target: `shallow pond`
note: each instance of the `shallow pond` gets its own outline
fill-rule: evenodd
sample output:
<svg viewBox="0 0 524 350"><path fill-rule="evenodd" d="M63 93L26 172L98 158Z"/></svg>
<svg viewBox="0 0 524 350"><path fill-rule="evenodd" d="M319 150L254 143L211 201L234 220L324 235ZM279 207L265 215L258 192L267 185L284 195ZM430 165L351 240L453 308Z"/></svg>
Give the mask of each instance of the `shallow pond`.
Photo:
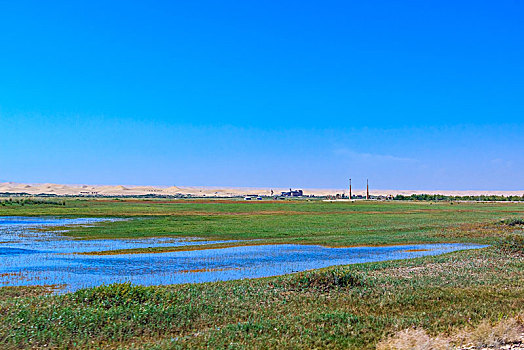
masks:
<svg viewBox="0 0 524 350"><path fill-rule="evenodd" d="M62 236L57 232L42 232L37 229L44 226L89 225L109 219L76 219L0 217L0 285L64 285L69 292L80 288L125 281L145 285L152 285L203 282L271 276L337 265L411 258L445 253L459 250L480 248L485 246L466 244L432 244L374 247L328 248L320 246L287 244L279 245L262 245L149 254L99 255L83 255L78 253L117 249L211 244L232 241L202 241L166 238L94 240L77 240Z"/></svg>

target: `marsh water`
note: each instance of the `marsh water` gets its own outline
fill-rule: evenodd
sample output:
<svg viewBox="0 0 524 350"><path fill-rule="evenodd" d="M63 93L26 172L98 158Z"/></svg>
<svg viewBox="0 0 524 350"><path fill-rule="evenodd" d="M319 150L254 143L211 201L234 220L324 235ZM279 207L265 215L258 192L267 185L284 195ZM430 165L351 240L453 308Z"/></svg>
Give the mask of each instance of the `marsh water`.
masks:
<svg viewBox="0 0 524 350"><path fill-rule="evenodd" d="M112 255L85 255L81 253L120 249L155 247L170 247L209 244L233 241L208 241L166 238L78 240L60 235L60 231L42 231L38 229L47 226L92 225L109 219L87 218L67 219L44 217L0 217L0 286L33 285L61 285L66 291L118 282L128 282L145 285L174 284L265 277L337 265L402 259L441 254L458 250L482 248L482 245L462 244L427 244L375 247L330 248L320 246L288 244L243 246L228 248L170 252Z"/></svg>

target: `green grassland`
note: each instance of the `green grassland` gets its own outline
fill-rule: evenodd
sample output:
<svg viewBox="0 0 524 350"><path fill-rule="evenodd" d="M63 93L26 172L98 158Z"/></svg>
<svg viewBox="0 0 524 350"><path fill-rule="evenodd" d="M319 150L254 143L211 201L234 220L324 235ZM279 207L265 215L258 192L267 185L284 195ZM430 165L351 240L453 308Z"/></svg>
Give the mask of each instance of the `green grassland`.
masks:
<svg viewBox="0 0 524 350"><path fill-rule="evenodd" d="M61 295L49 294L45 288L0 288L0 348L124 348L147 349L210 348L335 348L372 349L382 339L400 330L414 327L423 328L431 335L449 335L464 329L474 329L482 321L495 322L524 313L524 246L521 220L505 220L524 217L524 204L511 203L349 202L331 203L316 201L249 202L235 201L125 201L67 200L65 205L32 205L0 207L0 215L41 215L124 218L128 220L72 229L68 234L80 238L115 238L165 236L247 240L256 239L255 243L298 243L334 246L391 244L429 242L472 242L493 244L489 248L407 260L342 266L270 278L188 285L145 287L124 284L98 287Z"/></svg>

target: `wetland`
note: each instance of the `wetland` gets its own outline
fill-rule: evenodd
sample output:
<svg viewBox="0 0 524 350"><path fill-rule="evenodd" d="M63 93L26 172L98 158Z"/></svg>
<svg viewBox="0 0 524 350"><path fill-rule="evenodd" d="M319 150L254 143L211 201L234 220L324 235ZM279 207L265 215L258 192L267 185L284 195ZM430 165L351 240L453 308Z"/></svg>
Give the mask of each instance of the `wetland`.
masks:
<svg viewBox="0 0 524 350"><path fill-rule="evenodd" d="M230 200L116 201L67 199L64 205L15 205L0 207L1 224L0 255L4 286L0 288L0 347L7 349L33 348L152 349L206 348L335 348L370 349L407 334L404 330L414 330L432 339L455 339L457 334L492 334L499 323L510 324L514 332L520 332L524 301L523 203L379 202L335 203L297 201L248 203ZM473 339L478 343L507 341L507 336ZM11 274L26 274L26 279Z"/></svg>
<svg viewBox="0 0 524 350"><path fill-rule="evenodd" d="M51 285L62 286L64 290L69 291L106 284L127 282L143 285L162 285L266 277L338 265L403 259L442 254L459 250L483 248L487 245L464 244L456 243L334 248L315 245L283 244L247 245L206 250L206 246L237 241L208 241L172 238L108 239L79 240L64 236L59 232L38 230L43 227L82 225L83 227L114 219L92 218L62 219L50 217L0 217L0 285L9 286L38 285ZM168 248L172 247L183 248L179 251L160 253L107 254L113 250L154 248L157 247ZM182 250L193 245L201 246L199 250ZM105 255L96 255L103 250Z"/></svg>

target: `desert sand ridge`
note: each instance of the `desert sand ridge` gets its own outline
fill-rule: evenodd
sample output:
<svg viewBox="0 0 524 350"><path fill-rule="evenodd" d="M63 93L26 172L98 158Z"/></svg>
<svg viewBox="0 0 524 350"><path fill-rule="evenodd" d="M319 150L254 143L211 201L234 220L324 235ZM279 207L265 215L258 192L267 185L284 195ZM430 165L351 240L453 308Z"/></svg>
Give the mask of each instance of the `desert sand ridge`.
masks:
<svg viewBox="0 0 524 350"><path fill-rule="evenodd" d="M247 195L270 195L272 189L275 195L283 191L288 191L288 188L224 187L203 187L155 186L99 185L70 185L46 183L40 184L30 184L10 182L0 183L0 193L6 193L13 194L26 193L30 195L37 195L44 194L48 195L69 196L91 195L114 196L165 195L177 195L177 194L198 196L215 197L231 197ZM507 191L451 190L402 190L370 189L370 195L387 195L436 194L458 196L502 195L506 196L513 195L521 196L524 195L524 190ZM303 188L304 194L319 196L334 195L338 193L348 193L348 188L331 189ZM365 195L365 189L353 189L353 195Z"/></svg>

